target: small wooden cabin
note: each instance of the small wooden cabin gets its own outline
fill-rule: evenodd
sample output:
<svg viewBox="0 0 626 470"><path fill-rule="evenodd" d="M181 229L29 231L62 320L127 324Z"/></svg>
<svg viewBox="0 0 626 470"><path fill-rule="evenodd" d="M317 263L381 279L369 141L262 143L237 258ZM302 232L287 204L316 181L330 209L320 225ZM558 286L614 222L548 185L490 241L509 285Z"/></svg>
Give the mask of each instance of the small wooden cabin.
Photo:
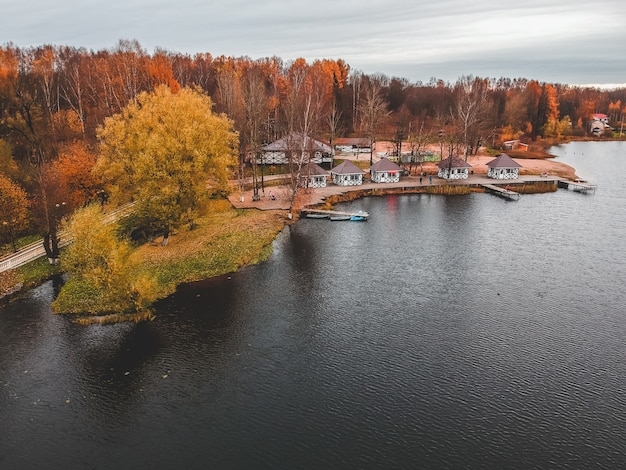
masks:
<svg viewBox="0 0 626 470"><path fill-rule="evenodd" d="M399 182L401 171L401 167L387 158L382 158L371 166L369 170L371 179L373 182L380 183L388 183Z"/></svg>
<svg viewBox="0 0 626 470"><path fill-rule="evenodd" d="M472 166L461 158L452 156L438 162L438 177L445 179L467 179L469 175L469 171Z"/></svg>
<svg viewBox="0 0 626 470"><path fill-rule="evenodd" d="M499 156L487 163L488 171L488 177L496 179L517 179L519 176L519 170L522 166L505 153L499 154Z"/></svg>
<svg viewBox="0 0 626 470"><path fill-rule="evenodd" d="M345 161L332 169L331 172L333 183L342 186L347 186L362 185L365 172L349 160L345 160Z"/></svg>
<svg viewBox="0 0 626 470"><path fill-rule="evenodd" d="M307 188L309 187L316 188L322 188L327 186L327 180L328 172L315 163L311 162L302 167L299 174L299 186Z"/></svg>

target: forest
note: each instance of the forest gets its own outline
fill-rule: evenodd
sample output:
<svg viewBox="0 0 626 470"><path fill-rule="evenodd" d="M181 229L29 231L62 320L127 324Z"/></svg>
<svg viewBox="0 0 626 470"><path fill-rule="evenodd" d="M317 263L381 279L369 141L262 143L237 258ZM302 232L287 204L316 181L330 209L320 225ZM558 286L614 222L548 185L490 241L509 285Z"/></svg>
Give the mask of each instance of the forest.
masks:
<svg viewBox="0 0 626 470"><path fill-rule="evenodd" d="M99 134L106 119L118 115L141 94L166 86L174 95L183 89L193 89L209 97L215 113L228 117L238 135L235 152L239 155L239 170L257 162L253 156L266 144L296 131L330 143L341 137L365 137L371 142L383 140L410 143L414 149L428 143L444 142L449 152L472 154L481 145L496 147L504 140L517 139L527 143L556 138L589 136L590 118L595 113L606 114L612 127L603 138L619 137L626 107L626 89L607 90L541 82L525 78L483 78L466 75L451 83L434 78L427 83L411 83L404 78L359 72L339 58L309 61L302 59L285 62L279 58L215 57L206 52L192 56L163 50L147 53L137 40L120 40L112 49L92 51L77 47L46 45L24 49L8 43L0 47L0 244L12 244L18 236L29 233L43 236L50 254L54 254L57 225L63 217L90 201L107 199L103 183L92 170L101 152Z"/></svg>

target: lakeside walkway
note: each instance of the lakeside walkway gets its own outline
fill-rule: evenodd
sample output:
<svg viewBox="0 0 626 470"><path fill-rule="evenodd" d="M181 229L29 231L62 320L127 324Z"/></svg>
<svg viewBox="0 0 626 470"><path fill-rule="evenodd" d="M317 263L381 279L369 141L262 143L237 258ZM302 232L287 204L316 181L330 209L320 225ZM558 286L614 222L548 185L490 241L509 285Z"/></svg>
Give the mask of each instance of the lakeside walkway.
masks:
<svg viewBox="0 0 626 470"><path fill-rule="evenodd" d="M22 266L46 255L43 243L43 238L24 247L13 253L0 257L0 272L6 271L12 269ZM130 214L135 203L130 203L113 210L103 215L102 220L106 225ZM58 244L59 248L67 246L71 242L71 238L66 233L58 233Z"/></svg>

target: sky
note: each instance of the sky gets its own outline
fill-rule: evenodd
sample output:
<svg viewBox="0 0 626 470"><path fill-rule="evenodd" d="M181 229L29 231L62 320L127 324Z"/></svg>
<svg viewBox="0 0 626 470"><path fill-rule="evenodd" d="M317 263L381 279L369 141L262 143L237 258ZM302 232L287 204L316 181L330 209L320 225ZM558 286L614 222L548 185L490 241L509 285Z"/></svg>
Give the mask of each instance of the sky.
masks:
<svg viewBox="0 0 626 470"><path fill-rule="evenodd" d="M184 54L209 53L214 56L248 57L254 59L276 56L286 62L301 57L311 61L318 59L344 59L352 70L407 79L410 83L429 82L432 77L453 83L461 76L523 78L544 82L577 85L609 85L626 83L626 2L622 0L352 0L24 0L18 1L0 0L4 4L0 16L0 43L28 47L48 44L81 47L94 51L114 48L121 39L137 40L149 54L158 49Z"/></svg>

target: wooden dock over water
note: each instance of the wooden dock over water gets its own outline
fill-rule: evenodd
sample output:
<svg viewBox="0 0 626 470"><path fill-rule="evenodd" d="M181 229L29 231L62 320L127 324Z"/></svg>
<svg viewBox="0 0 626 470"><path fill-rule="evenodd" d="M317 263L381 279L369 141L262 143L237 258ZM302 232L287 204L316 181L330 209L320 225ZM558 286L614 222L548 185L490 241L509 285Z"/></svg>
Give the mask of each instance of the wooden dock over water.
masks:
<svg viewBox="0 0 626 470"><path fill-rule="evenodd" d="M492 193L505 198L513 200L519 200L520 194L516 192L510 190L496 185L490 184L480 184L483 188Z"/></svg>
<svg viewBox="0 0 626 470"><path fill-rule="evenodd" d="M591 193L591 194L595 193L596 189L597 189L597 185L591 184L586 181L578 180L571 181L562 179L558 183L559 187L566 189L571 189L576 192L587 194Z"/></svg>

